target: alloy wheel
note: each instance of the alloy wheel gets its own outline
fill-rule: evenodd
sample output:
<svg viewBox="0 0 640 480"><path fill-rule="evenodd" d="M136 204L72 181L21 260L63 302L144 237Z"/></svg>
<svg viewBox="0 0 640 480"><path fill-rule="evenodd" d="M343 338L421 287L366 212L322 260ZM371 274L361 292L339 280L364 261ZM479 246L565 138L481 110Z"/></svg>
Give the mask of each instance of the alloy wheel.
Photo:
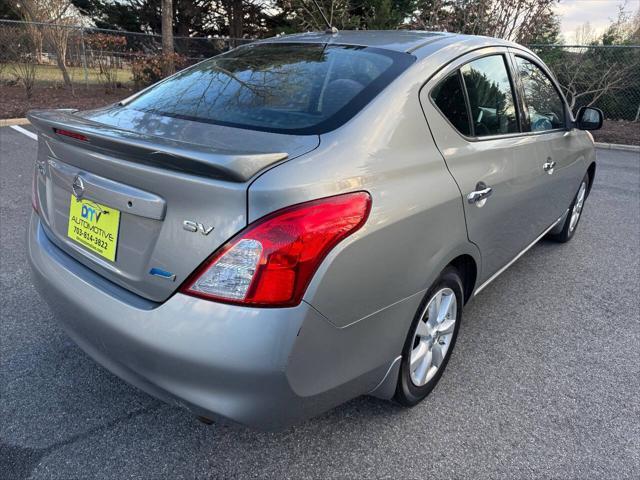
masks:
<svg viewBox="0 0 640 480"><path fill-rule="evenodd" d="M412 344L413 348L410 355L410 374L412 383L419 387L424 385L432 379L443 363L449 349L455 328L457 316L457 301L455 293L449 288L443 288L435 293L429 301L418 323Z"/></svg>
<svg viewBox="0 0 640 480"><path fill-rule="evenodd" d="M579 220L584 203L586 195L586 182L583 181L580 186L571 214L569 229L570 232L573 232Z"/></svg>

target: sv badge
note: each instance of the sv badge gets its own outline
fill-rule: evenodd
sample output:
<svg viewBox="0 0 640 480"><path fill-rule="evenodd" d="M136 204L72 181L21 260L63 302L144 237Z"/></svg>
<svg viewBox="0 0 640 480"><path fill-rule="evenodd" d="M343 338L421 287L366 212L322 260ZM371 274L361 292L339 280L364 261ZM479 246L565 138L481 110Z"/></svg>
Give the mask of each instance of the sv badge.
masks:
<svg viewBox="0 0 640 480"><path fill-rule="evenodd" d="M195 232L199 232L206 237L214 228L213 226L206 226L201 223L187 220L183 221L183 229L187 231L195 233Z"/></svg>

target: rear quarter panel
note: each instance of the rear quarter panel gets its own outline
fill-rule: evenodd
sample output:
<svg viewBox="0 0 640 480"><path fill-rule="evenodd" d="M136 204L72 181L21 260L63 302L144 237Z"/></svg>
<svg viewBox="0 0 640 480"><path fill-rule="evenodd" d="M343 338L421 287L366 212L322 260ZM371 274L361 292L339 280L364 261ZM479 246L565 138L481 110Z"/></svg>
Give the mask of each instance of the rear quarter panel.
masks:
<svg viewBox="0 0 640 480"><path fill-rule="evenodd" d="M249 188L249 222L253 221L279 208L321 197L361 190L367 190L372 196L372 211L364 227L335 248L324 261L309 286L304 298L338 328L343 328L365 319L383 318L385 310L426 290L444 266L457 255L467 253L477 258L477 252L467 239L461 195L432 139L419 103L418 91L432 68L426 61L418 62L397 79L360 113L341 128L322 136L320 146L311 153L280 165L261 175ZM402 332L393 346L398 355L412 317L395 319L392 328Z"/></svg>

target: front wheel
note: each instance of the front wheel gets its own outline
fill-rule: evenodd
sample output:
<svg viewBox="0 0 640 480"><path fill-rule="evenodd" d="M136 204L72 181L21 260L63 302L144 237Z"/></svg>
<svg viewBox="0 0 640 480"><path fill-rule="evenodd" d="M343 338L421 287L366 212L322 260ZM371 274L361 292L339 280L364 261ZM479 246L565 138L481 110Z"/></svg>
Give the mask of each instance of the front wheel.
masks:
<svg viewBox="0 0 640 480"><path fill-rule="evenodd" d="M408 406L414 406L426 397L435 386L443 373L455 344L462 316L463 296L462 281L456 268L448 267L439 276L427 293L417 313L405 343L395 398L399 403Z"/></svg>
<svg viewBox="0 0 640 480"><path fill-rule="evenodd" d="M568 242L573 236L577 228L587 195L589 183L589 177L586 173L572 202L562 228L559 233L549 235L548 237L552 240L562 243Z"/></svg>

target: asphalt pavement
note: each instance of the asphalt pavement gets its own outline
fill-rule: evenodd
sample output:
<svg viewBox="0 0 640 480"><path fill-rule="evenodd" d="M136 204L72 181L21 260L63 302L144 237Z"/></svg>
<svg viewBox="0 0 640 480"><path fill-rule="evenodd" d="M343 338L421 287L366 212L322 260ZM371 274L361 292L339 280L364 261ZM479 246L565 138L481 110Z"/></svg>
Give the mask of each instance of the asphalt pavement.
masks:
<svg viewBox="0 0 640 480"><path fill-rule="evenodd" d="M282 433L261 433L240 427L202 424L184 410L164 404L120 380L88 357L66 336L32 286L25 251L25 231L30 213L30 186L36 143L30 138L6 126L0 130L0 480L23 479L290 478L294 479L373 478L563 478L640 478L640 153L598 150L598 174L574 240L563 245L543 241L533 248L467 306L458 342L443 378L427 400L412 410L364 396Z"/></svg>

